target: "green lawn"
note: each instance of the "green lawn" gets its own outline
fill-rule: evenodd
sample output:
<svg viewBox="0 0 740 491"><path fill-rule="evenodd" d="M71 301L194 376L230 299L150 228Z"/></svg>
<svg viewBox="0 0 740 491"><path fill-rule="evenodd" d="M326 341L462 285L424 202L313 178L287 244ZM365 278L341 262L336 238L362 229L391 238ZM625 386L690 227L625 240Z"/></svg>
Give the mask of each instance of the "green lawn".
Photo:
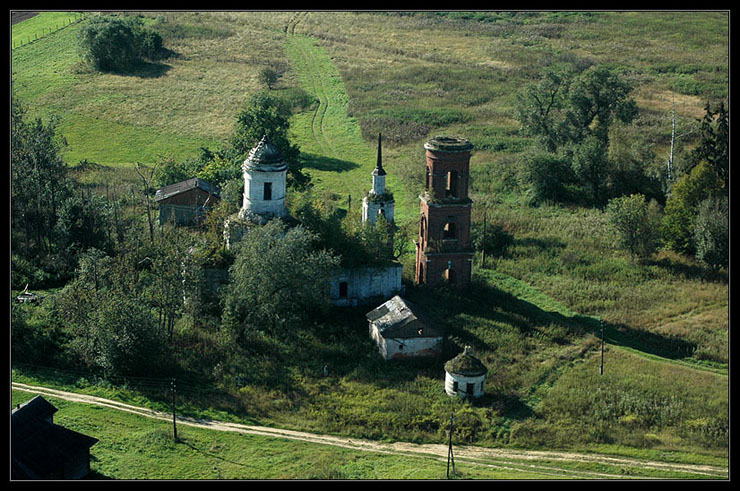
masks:
<svg viewBox="0 0 740 491"><path fill-rule="evenodd" d="M453 15L292 12L184 12L161 17L166 46L177 55L130 75L96 74L81 67L75 50L77 23L12 50L12 89L36 117L60 116L60 130L69 143L64 159L72 165L84 159L112 167L114 175L129 175L134 161L149 164L166 153L180 160L194 155L200 146L215 147L228 136L241 105L260 87L256 74L268 61L282 68L279 88L300 87L320 103L291 119L291 137L300 147L317 190L345 207L349 195L355 210L370 187L379 127L389 138L382 151L400 222L415 221L424 165L423 138L442 132L468 137L476 147L470 163L474 221L499 225L514 238L508 252L475 269L476 286L467 297L409 287L407 294L439 319L457 348L471 343L491 370L490 395L482 404L465 406L469 441L497 445L608 449L629 454L678 455L677 459L724 459L727 454L729 327L728 275L705 279L700 266L692 259L665 252L639 264L614 247L615 239L601 210L555 206L529 207L516 161L531 145L513 118L514 93L549 60L610 63L635 84L635 96L645 117L639 130L650 134L658 156L671 135L665 117L673 99L684 120L701 117L705 100L728 95L728 16L721 12L603 12L570 16L535 12L510 22L497 14L475 20ZM367 338L362 311L306 331L285 372L300 396L252 386L240 393L240 407L272 424L377 438L438 439L438 423L453 405L440 390L443 374L439 366L404 367L379 363ZM255 437L186 433L192 446L168 443L166 425L124 421L99 448L97 472L113 477L178 474L215 477L214 461L224 476L283 477L320 476L444 478L440 464L375 455L369 465L365 454L304 447L299 457L283 447L263 456L236 443L248 440L259 447L274 445ZM143 453L128 435L138 423L144 428L137 436L166 457L138 466L125 458ZM57 13L45 13L13 27L13 36L46 28ZM598 320L606 322L607 358L605 377L598 377ZM312 374L324 355L336 361L337 380L332 384ZM463 477L513 477L506 471L476 467L462 471ZM614 396L609 407L593 395L598 391ZM404 277L414 274L412 257L406 255ZM81 179L111 179L111 173L101 171ZM247 463L231 446L250 456ZM285 451L294 461L274 456Z"/></svg>
<svg viewBox="0 0 740 491"><path fill-rule="evenodd" d="M40 13L13 26L11 30L11 42L13 49L29 43L64 28L69 25L82 19L84 14L81 12L40 12Z"/></svg>
<svg viewBox="0 0 740 491"><path fill-rule="evenodd" d="M156 420L107 408L47 397L59 410L55 415L55 423L99 439L91 449L91 478L126 480L139 479L206 480L225 479L353 479L376 480L397 479L440 480L446 478L447 459L432 456L395 455L371 451L362 451L281 438L196 428L182 423L178 425L178 441L174 442L171 422ZM545 457L541 459L496 458L469 460L457 456L455 464L455 479L569 479L620 478L632 475L656 478L697 478L696 474L646 469L631 465L551 461ZM35 396L26 392L12 391L12 405L20 404Z"/></svg>

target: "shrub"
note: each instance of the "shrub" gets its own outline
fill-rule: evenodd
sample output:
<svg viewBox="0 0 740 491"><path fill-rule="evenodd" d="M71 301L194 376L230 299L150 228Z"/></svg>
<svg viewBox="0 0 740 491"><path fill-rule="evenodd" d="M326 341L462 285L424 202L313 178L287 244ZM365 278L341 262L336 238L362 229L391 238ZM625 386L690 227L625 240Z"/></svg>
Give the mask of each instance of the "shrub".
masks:
<svg viewBox="0 0 740 491"><path fill-rule="evenodd" d="M117 72L128 72L144 59L154 59L162 48L162 38L158 33L144 28L141 19L133 17L102 16L91 19L80 31L78 41L78 48L82 59L98 71Z"/></svg>
<svg viewBox="0 0 740 491"><path fill-rule="evenodd" d="M610 223L618 233L620 246L629 251L633 258L637 257L644 258L649 256L655 251L657 242L659 226L659 212L654 201L648 204L642 194L634 194L626 197L615 198L608 202L607 211Z"/></svg>
<svg viewBox="0 0 740 491"><path fill-rule="evenodd" d="M574 199L568 187L575 182L575 177L567 161L555 154L541 153L525 159L525 171L526 178L531 184L532 204L537 205L549 201L559 202L568 201Z"/></svg>

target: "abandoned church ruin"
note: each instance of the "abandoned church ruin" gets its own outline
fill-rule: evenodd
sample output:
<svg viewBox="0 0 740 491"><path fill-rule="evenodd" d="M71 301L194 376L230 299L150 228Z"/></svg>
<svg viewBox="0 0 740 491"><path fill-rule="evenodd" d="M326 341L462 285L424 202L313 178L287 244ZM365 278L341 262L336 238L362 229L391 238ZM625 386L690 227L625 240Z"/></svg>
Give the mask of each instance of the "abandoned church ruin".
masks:
<svg viewBox="0 0 740 491"><path fill-rule="evenodd" d="M473 254L471 239L471 200L468 196L470 155L473 147L467 139L440 136L428 140L424 145L426 152L426 174L425 189L420 198L419 236L416 245L416 284L433 286L446 283L461 291L470 284ZM405 290L402 280L402 265L397 263L372 267L337 268L327 280L327 293L334 306L354 307L375 302L384 302L366 314L369 325L369 334L376 344L380 354L385 360L443 356L445 333L417 308L401 297ZM243 238L250 227L262 225L273 219L292 221L286 206L287 165L279 149L264 136L249 153L243 164L244 188L242 206L239 212L226 221L224 230L227 246ZM474 398L484 394L485 367L467 348L464 352L447 362L445 389L448 394ZM395 205L393 195L386 185L387 173L382 162L382 136L379 134L376 165L371 173L372 187L362 201L362 224L373 228L381 217L390 223L394 223Z"/></svg>
<svg viewBox="0 0 740 491"><path fill-rule="evenodd" d="M419 238L416 244L416 284L433 286L446 282L458 289L463 289L470 284L472 268L473 252L470 233L472 200L468 197L469 166L472 144L466 139L450 137L436 137L426 142L424 146L426 150L426 169L425 192L420 196L421 212L419 231Z"/></svg>

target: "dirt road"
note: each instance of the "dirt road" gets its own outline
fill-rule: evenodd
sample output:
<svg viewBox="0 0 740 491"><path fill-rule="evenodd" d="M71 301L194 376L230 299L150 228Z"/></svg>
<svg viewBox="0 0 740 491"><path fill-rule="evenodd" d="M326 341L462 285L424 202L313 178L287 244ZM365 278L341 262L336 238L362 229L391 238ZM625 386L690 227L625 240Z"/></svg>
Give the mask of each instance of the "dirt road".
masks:
<svg viewBox="0 0 740 491"><path fill-rule="evenodd" d="M577 479L650 478L646 476L620 474L620 468L637 468L693 474L697 478L728 478L728 469L716 466L650 461L593 454L585 454L569 452L498 449L470 446L455 446L455 461L472 465L479 465L514 471L531 471L556 477ZM408 456L424 456L446 461L448 449L444 444L383 443L267 427L197 419L185 417L177 417L178 424L215 430L235 432L296 440L357 450ZM96 405L156 419L171 421L172 415L103 398L12 382L12 389L76 402ZM614 473L564 469L557 466L556 462L575 462L608 464L615 467Z"/></svg>

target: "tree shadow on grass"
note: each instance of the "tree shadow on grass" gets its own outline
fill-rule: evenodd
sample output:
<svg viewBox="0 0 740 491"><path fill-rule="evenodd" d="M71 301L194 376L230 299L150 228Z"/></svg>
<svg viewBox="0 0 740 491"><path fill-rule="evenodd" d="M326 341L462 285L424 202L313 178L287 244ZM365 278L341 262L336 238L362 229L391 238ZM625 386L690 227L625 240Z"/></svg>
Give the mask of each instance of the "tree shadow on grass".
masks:
<svg viewBox="0 0 740 491"><path fill-rule="evenodd" d="M566 248L567 244L558 238L550 237L542 237L538 238L528 237L522 238L514 238L510 247L510 249L517 246L527 248L537 248L543 251L548 251L554 254L557 249L563 250L562 249Z"/></svg>
<svg viewBox="0 0 740 491"><path fill-rule="evenodd" d="M359 167L359 164L349 161L328 157L321 155L306 153L301 153L301 157L305 168L310 169L314 169L323 171L338 172L344 172L352 170Z"/></svg>
<svg viewBox="0 0 740 491"><path fill-rule="evenodd" d="M431 290L427 295L429 299L416 299L431 309L438 310L437 318L457 319L459 314L463 314L513 326L526 336L535 334L538 326L554 326L565 327L572 336L580 337L587 333L601 338L601 325L599 319L584 315L566 316L558 312L546 310L486 283L477 281L463 294ZM632 349L648 354L674 360L690 357L697 348L697 344L677 337L670 337L629 326L625 324L604 322L604 338L607 343ZM455 334L464 342L482 342L478 337L461 328L447 322L448 331ZM558 344L563 340L551 339Z"/></svg>
<svg viewBox="0 0 740 491"><path fill-rule="evenodd" d="M650 259L645 261L646 266L656 266L669 271L674 274L679 275L689 280L698 280L716 283L728 283L729 277L727 271L716 271L697 264L688 264L666 257L659 259Z"/></svg>
<svg viewBox="0 0 740 491"><path fill-rule="evenodd" d="M165 75L172 67L166 64L157 62L140 62L131 70L123 75L131 76L144 79L159 78Z"/></svg>

